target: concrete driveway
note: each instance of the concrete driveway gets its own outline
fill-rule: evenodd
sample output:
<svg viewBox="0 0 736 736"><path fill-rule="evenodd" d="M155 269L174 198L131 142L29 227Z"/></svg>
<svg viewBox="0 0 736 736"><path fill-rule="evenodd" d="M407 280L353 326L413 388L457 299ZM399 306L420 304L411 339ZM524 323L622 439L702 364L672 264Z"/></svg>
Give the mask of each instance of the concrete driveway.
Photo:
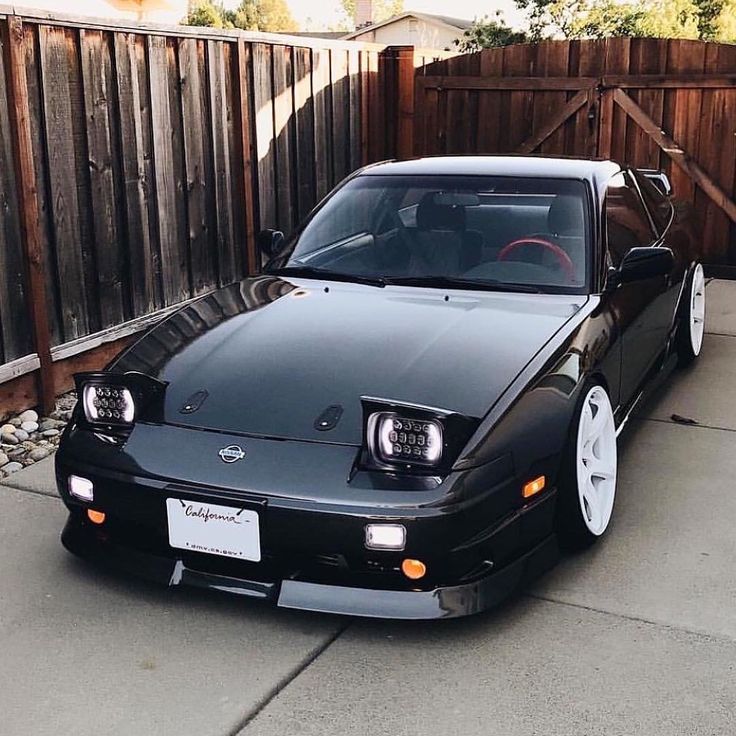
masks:
<svg viewBox="0 0 736 736"><path fill-rule="evenodd" d="M676 735L736 733L736 360L736 283L714 281L708 285L708 332L701 361L691 370L679 372L623 437L617 508L609 538L592 550L566 560L523 595L498 610L471 619L431 623L373 622L275 610L251 601L186 590L168 590L93 569L65 553L57 540L65 515L53 486L50 460L11 476L0 489L0 735L11 736L99 734L196 736L313 734L317 736L460 734L464 736L534 734ZM672 413L695 419L697 426L672 422Z"/></svg>

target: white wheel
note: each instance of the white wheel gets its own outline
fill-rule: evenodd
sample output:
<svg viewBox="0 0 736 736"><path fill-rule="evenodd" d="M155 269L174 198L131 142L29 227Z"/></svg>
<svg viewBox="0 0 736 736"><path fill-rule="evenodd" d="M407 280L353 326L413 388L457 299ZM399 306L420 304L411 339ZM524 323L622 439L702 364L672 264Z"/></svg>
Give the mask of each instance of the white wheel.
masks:
<svg viewBox="0 0 736 736"><path fill-rule="evenodd" d="M604 533L610 521L614 505L617 474L617 446L614 419L609 397L601 385L593 385L584 398L578 427L577 440L576 466L579 507L585 527L592 536L599 537Z"/></svg>
<svg viewBox="0 0 736 736"><path fill-rule="evenodd" d="M705 282L703 269L702 265L698 264L693 273L690 295L689 326L690 346L694 357L699 356L702 346L705 323Z"/></svg>

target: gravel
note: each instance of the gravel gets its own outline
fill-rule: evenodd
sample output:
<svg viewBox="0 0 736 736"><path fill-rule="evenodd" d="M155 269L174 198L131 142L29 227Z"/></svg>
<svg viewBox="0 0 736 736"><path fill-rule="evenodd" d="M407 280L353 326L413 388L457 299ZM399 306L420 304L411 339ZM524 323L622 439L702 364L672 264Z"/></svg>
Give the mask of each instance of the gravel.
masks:
<svg viewBox="0 0 736 736"><path fill-rule="evenodd" d="M34 410L27 410L16 416L0 416L0 479L49 456L57 449L64 428L69 420L76 402L75 391L60 396L57 400L55 409L47 416L41 416Z"/></svg>

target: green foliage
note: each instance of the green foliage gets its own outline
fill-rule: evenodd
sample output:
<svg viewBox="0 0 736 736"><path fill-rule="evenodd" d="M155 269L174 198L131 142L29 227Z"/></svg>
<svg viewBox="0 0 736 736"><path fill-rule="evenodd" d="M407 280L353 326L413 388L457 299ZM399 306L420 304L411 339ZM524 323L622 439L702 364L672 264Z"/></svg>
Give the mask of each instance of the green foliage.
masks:
<svg viewBox="0 0 736 736"><path fill-rule="evenodd" d="M619 0L599 0L582 9L578 16L571 24L568 30L568 37L599 38L615 36L675 38L699 38L698 24L699 16L698 8L692 0L647 0L643 2L619 2Z"/></svg>
<svg viewBox="0 0 736 736"><path fill-rule="evenodd" d="M494 19L487 16L475 20L471 27L464 32L462 38L455 41L459 51L466 53L472 53L484 48L488 48L511 45L517 43L523 43L528 39L525 33L515 31L504 22L501 11L496 11Z"/></svg>
<svg viewBox="0 0 736 736"><path fill-rule="evenodd" d="M224 27L223 18L223 11L221 7L215 5L208 0L201 0L197 5L192 7L183 22L184 25L213 27L220 28Z"/></svg>
<svg viewBox="0 0 736 736"><path fill-rule="evenodd" d="M699 8L699 20L698 25L700 38L704 40L736 42L736 0L695 0Z"/></svg>
<svg viewBox="0 0 736 736"><path fill-rule="evenodd" d="M246 30L269 32L288 31L298 30L298 25L291 14L287 4L286 0L242 0L241 4L234 10L225 10L221 4L215 4L209 0L202 0L199 4L192 9L184 21L187 25L207 26L221 28L238 28Z"/></svg>
<svg viewBox="0 0 736 736"><path fill-rule="evenodd" d="M710 40L733 40L736 36L736 0L516 0L518 6L528 12L530 23L530 40L559 36L570 38L601 38L615 36L683 38Z"/></svg>

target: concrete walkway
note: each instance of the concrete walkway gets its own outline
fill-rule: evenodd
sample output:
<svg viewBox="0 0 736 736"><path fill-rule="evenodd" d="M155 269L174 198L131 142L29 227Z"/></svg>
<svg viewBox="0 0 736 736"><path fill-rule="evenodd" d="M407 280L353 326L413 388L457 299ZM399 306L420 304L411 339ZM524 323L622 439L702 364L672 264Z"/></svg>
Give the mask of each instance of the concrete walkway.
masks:
<svg viewBox="0 0 736 736"><path fill-rule="evenodd" d="M617 508L610 536L592 550L566 560L520 598L491 613L466 620L417 624L352 620L275 610L254 602L184 590L169 590L94 570L64 553L57 536L65 516L52 484L52 463L47 460L9 478L0 489L0 734L6 736L46 734L195 735L332 736L458 734L473 736L662 734L736 734L736 494L731 489L736 470L736 283L714 281L708 285L708 332L701 361L692 369L678 373L623 437ZM697 420L692 427L672 422L672 413Z"/></svg>

